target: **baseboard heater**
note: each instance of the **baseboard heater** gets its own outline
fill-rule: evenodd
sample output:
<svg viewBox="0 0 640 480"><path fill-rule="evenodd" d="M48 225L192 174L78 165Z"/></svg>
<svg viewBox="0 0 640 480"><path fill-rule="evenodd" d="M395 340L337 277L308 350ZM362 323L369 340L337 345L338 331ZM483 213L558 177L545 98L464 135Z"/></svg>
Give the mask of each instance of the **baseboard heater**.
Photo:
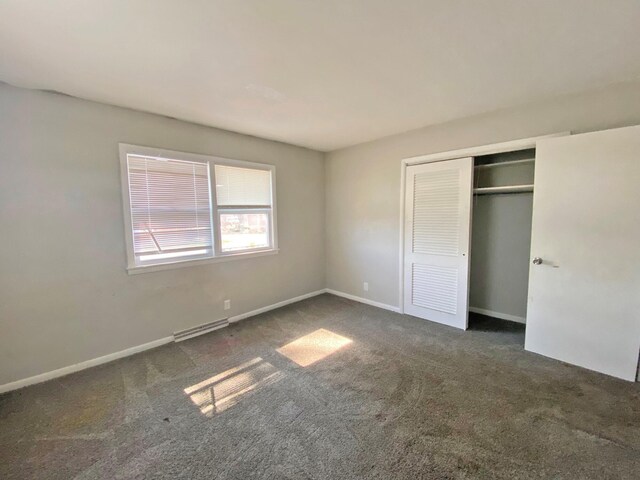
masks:
<svg viewBox="0 0 640 480"><path fill-rule="evenodd" d="M207 323L174 333L173 336L174 338L174 342L179 342L191 338L228 326L229 324L228 317L223 319Z"/></svg>

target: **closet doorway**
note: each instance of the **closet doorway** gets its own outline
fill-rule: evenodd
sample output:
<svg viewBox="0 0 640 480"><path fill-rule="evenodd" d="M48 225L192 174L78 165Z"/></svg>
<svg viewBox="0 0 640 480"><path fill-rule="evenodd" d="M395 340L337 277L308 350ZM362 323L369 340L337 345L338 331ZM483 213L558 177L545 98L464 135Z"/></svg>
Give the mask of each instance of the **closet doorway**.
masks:
<svg viewBox="0 0 640 480"><path fill-rule="evenodd" d="M427 155L406 159L402 163L402 177L400 277L400 301L402 313L460 328L514 329L522 331L527 316L527 296L531 230L531 219L536 145L539 140L569 135L561 133L551 135Z"/></svg>
<svg viewBox="0 0 640 480"><path fill-rule="evenodd" d="M470 258L469 315L468 328L472 330L489 331L503 331L524 346L524 332L526 321L528 284L530 261L531 229L535 164L535 148L474 157L473 219L472 224Z"/></svg>
<svg viewBox="0 0 640 480"><path fill-rule="evenodd" d="M406 171L403 276L404 292L403 299L404 313L462 329L499 329L520 334L517 341L524 345L524 325L526 321L535 149L521 147L516 150L430 162L409 166Z"/></svg>

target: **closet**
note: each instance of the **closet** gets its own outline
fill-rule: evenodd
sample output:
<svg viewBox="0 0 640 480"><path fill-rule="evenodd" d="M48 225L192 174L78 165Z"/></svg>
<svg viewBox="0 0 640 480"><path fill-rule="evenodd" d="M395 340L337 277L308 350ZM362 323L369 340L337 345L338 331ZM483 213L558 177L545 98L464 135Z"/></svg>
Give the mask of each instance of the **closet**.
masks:
<svg viewBox="0 0 640 480"><path fill-rule="evenodd" d="M469 311L503 320L525 323L526 318L533 198L535 159L535 149L517 151L474 157L474 177L470 261Z"/></svg>
<svg viewBox="0 0 640 480"><path fill-rule="evenodd" d="M525 350L628 380L636 380L640 345L640 189L640 126L572 135L565 133L403 159L402 174L400 281L401 312L466 330L470 311L512 321L526 322Z"/></svg>

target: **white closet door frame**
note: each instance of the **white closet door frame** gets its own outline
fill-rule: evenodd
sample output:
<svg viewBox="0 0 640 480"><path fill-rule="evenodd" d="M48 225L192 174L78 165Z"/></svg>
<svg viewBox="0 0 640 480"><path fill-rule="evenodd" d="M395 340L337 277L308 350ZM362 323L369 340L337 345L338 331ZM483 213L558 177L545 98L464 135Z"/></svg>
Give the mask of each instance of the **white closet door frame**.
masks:
<svg viewBox="0 0 640 480"><path fill-rule="evenodd" d="M547 135L532 137L510 141L430 154L417 156L403 159L401 163L401 172L399 229L400 233L399 238L399 285L398 302L400 313L404 313L404 285L405 273L404 269L405 251L405 233L404 229L405 215L405 207L407 167L411 165L415 165L459 158L470 157L523 150L534 148L539 140L555 137L567 136L571 133L567 131Z"/></svg>

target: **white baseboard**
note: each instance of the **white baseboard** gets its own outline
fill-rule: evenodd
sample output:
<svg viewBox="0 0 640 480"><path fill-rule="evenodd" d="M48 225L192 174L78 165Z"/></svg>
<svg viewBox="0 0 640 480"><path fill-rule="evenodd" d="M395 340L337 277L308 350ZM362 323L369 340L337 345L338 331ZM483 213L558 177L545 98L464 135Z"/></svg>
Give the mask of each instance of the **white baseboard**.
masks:
<svg viewBox="0 0 640 480"><path fill-rule="evenodd" d="M229 323L234 323L241 320L263 313L288 305L294 303L316 296L321 295L327 291L324 289L319 290L302 295L289 299L264 307L248 312L234 316L229 318Z"/></svg>
<svg viewBox="0 0 640 480"><path fill-rule="evenodd" d="M480 314L514 322L524 324L526 323L526 318L509 314L506 314L489 310L473 307L469 307L469 311L471 312Z"/></svg>
<svg viewBox="0 0 640 480"><path fill-rule="evenodd" d="M371 300L342 292L330 289L325 289L326 293L328 293L345 298L362 303L394 312L396 313L400 313L400 308L398 307Z"/></svg>
<svg viewBox="0 0 640 480"><path fill-rule="evenodd" d="M122 358L173 342L173 337L166 337L160 339L113 353L44 373L5 384L0 386L0 394L60 377L92 367L107 363Z"/></svg>
<svg viewBox="0 0 640 480"><path fill-rule="evenodd" d="M138 353L163 345L173 342L174 338L170 336L103 356L51 371L23 379L0 385L0 394L67 375L72 373L103 364ZM265 307L229 318L230 323L234 322L293 303L325 293L325 289L323 289L296 297Z"/></svg>

